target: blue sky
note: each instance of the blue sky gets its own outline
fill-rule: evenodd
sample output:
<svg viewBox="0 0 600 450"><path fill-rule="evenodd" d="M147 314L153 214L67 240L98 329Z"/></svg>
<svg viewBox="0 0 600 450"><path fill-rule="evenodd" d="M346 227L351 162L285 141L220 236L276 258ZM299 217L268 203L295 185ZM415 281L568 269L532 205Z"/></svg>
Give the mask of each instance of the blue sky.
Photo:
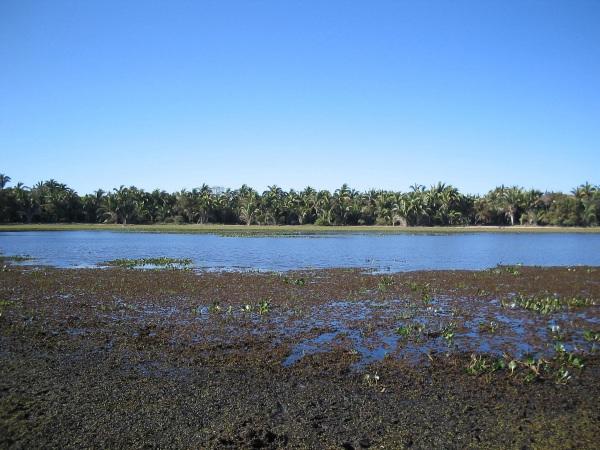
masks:
<svg viewBox="0 0 600 450"><path fill-rule="evenodd" d="M195 1L47 1L3 0L0 4L0 171L28 185L53 177L82 193L131 184L148 189L159 187L170 191L206 184L236 188L245 183L261 190L272 184L297 189L310 185L333 190L345 182L360 190L374 187L406 191L412 183L449 182L465 192L482 193L499 184L567 191L585 181L600 182L600 2L592 0L548 1Z"/></svg>

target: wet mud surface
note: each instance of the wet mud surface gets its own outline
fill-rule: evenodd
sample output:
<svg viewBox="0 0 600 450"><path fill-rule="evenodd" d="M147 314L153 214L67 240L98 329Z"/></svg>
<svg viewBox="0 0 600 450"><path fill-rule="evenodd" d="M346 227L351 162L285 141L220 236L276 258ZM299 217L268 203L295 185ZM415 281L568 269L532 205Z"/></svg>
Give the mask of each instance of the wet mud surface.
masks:
<svg viewBox="0 0 600 450"><path fill-rule="evenodd" d="M0 272L0 448L146 447L228 448L597 448L600 434L600 267L558 268L504 267L483 271L430 271L381 275L357 270L326 270L280 273L222 273L179 270L83 269L5 266Z"/></svg>

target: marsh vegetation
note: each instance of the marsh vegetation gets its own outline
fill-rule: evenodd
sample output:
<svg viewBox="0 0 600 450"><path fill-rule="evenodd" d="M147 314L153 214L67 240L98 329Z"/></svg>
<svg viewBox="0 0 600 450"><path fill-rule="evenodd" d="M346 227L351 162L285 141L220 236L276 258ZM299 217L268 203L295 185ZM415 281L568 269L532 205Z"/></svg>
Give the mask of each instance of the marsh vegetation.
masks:
<svg viewBox="0 0 600 450"><path fill-rule="evenodd" d="M0 446L41 447L144 445L170 445L177 442L204 448L279 447L365 448L369 446L429 448L452 444L470 448L489 443L502 447L593 448L600 431L597 413L600 327L600 270L594 267L536 268L524 266L499 267L482 271L429 271L381 274L360 270L317 270L286 272L196 272L169 266L170 260L166 270L136 270L139 260L104 268L76 269L8 265L0 275L0 338L3 344L0 384Z"/></svg>

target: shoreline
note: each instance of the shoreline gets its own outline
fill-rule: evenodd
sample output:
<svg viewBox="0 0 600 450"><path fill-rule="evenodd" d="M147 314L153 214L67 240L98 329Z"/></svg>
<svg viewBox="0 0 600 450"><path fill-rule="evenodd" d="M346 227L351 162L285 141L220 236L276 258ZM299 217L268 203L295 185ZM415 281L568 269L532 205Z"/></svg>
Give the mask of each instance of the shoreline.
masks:
<svg viewBox="0 0 600 450"><path fill-rule="evenodd" d="M223 225L209 224L203 225L187 224L183 225L165 224L138 225L100 224L0 224L0 232L53 231L100 231L123 232L187 234L211 234L240 236L249 235L305 235L328 234L433 234L488 233L531 233L600 234L600 227L567 227L514 225L516 226L465 226L399 227L374 225L352 226L283 225Z"/></svg>

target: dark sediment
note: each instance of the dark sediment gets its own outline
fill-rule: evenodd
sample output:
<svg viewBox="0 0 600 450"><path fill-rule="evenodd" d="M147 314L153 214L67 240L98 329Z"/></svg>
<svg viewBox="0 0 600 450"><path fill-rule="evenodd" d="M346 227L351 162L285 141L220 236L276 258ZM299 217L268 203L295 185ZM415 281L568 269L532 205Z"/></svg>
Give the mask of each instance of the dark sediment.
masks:
<svg viewBox="0 0 600 450"><path fill-rule="evenodd" d="M277 274L243 273L196 273L180 270L79 269L75 270L8 266L0 275L0 448L58 447L324 448L597 448L600 437L600 364L593 336L600 330L600 268L501 268L490 271L437 271L379 275L352 270L333 270ZM524 298L555 298L564 308L545 314L519 307L514 300L517 294ZM544 361L539 376L531 377L529 357ZM472 371L474 358L489 364ZM587 302L568 304L572 298L587 298ZM499 360L506 365L491 368ZM573 358L583 361L583 369Z"/></svg>

